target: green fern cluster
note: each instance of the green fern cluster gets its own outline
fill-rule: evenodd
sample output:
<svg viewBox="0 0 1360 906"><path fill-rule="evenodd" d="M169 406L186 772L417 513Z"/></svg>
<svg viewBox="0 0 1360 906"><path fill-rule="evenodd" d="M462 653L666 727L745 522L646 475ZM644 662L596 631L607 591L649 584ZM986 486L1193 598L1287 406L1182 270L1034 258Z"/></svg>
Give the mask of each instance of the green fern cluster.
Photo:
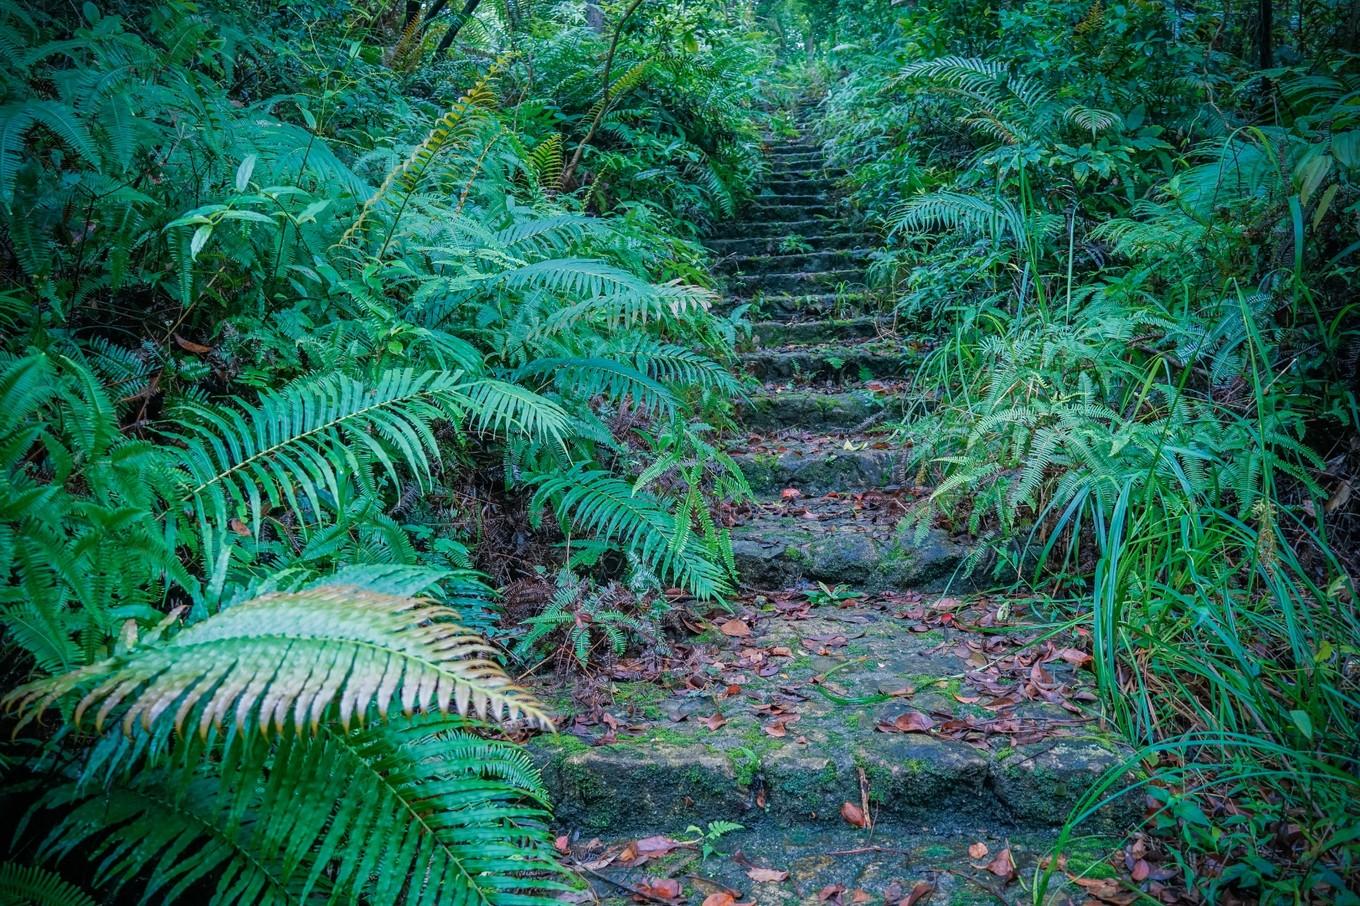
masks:
<svg viewBox="0 0 1360 906"><path fill-rule="evenodd" d="M0 627L18 686L5 699L22 740L3 754L7 781L33 813L0 875L0 896L53 901L137 897L163 902L539 903L570 887L549 846L547 805L535 769L504 736L548 727L548 715L506 677L488 637L512 638L485 570L568 569L601 588L622 577L617 564L712 600L731 590L731 543L711 514L716 499L747 490L736 464L711 441L742 391L727 369L736 327L715 311L694 229L732 206L754 169L758 116L746 107L760 50L647 50L658 34L627 35L608 104L598 94L601 40L562 10L487 3L457 36L494 52L424 64L444 22L413 28L395 56L381 10L302 3L284 11L223 2L62 6L0 1L0 534ZM581 153L589 185L564 193L558 178L596 113L601 127ZM518 520L507 532L543 563L480 542L499 512ZM653 628L602 610L598 623L611 649ZM649 200L648 167L695 183Z"/></svg>

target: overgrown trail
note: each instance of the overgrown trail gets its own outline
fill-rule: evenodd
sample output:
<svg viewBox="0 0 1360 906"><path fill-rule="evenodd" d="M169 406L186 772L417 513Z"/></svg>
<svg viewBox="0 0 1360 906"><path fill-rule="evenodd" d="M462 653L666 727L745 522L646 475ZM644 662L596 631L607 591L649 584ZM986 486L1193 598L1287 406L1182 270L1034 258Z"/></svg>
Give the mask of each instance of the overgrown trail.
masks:
<svg viewBox="0 0 1360 906"><path fill-rule="evenodd" d="M896 528L912 489L899 486L889 445L872 430L885 407L907 401L912 345L884 330L863 287L871 236L841 215L822 153L811 140L800 138L771 147L769 185L740 221L709 244L721 255L732 305L750 303L757 312L757 346L742 357L762 387L742 420L750 434L733 445L759 497L730 514L743 593L737 615L706 625L663 666L627 660L613 668L613 699L592 700L577 689L569 732L533 743L573 858L605 895L697 903L725 890L757 903L904 901L933 887L940 903L1014 901L1029 897L1025 882L1076 802L1122 755L1090 718L1080 654L1026 632L1020 606L986 598L943 598L938 593L967 551L940 532L918 545ZM1136 804L1105 809L1082 828L1084 833L1114 832L1138 819ZM700 859L693 830L718 820L745 826L716 842L719 854ZM1096 860L1106 854L1097 838L1079 851Z"/></svg>

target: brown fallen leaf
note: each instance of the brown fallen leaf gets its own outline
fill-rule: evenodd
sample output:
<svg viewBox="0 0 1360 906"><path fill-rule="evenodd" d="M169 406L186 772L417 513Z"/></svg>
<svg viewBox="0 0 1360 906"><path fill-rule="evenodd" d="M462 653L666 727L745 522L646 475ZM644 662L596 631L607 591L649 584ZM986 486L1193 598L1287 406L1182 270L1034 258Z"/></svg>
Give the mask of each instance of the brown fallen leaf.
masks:
<svg viewBox="0 0 1360 906"><path fill-rule="evenodd" d="M879 728L891 732L913 733L918 732L923 733L928 732L936 726L930 717L919 711L907 711L895 718L891 724L880 724Z"/></svg>
<svg viewBox="0 0 1360 906"><path fill-rule="evenodd" d="M753 867L747 871L747 876L756 882L762 883L767 882L782 882L788 878L789 872L769 868Z"/></svg>
<svg viewBox="0 0 1360 906"><path fill-rule="evenodd" d="M639 854L655 857L667 854L679 846L678 841L662 835L654 835L637 840L635 845Z"/></svg>
<svg viewBox="0 0 1360 906"><path fill-rule="evenodd" d="M790 487L782 490L781 493L781 498L786 501L793 500L800 498L802 495L801 491L795 488Z"/></svg>
<svg viewBox="0 0 1360 906"><path fill-rule="evenodd" d="M567 835L560 835L555 838L554 843L554 847L560 854L568 854L570 850L569 843L569 839Z"/></svg>
<svg viewBox="0 0 1360 906"><path fill-rule="evenodd" d="M841 806L840 813L841 817L850 825L860 828L868 828L871 821L860 806L850 802L846 802Z"/></svg>
<svg viewBox="0 0 1360 906"><path fill-rule="evenodd" d="M724 635L737 638L748 637L751 635L751 629L743 620L733 617L719 626L719 631Z"/></svg>
<svg viewBox="0 0 1360 906"><path fill-rule="evenodd" d="M1141 859L1136 860L1131 871L1131 877L1133 881L1140 883L1146 880L1152 871L1150 865L1145 859Z"/></svg>
<svg viewBox="0 0 1360 906"><path fill-rule="evenodd" d="M700 718L697 722L706 727L711 731L717 731L727 723L726 718L719 712L718 712L707 718Z"/></svg>
<svg viewBox="0 0 1360 906"><path fill-rule="evenodd" d="M671 899L678 899L681 894L681 883L675 879L646 877L638 886L639 892L645 896L664 900Z"/></svg>
<svg viewBox="0 0 1360 906"><path fill-rule="evenodd" d="M1078 649L1072 648L1062 648L1055 652L1057 657L1079 668L1084 667L1090 664L1092 660L1091 655Z"/></svg>
<svg viewBox="0 0 1360 906"><path fill-rule="evenodd" d="M240 536L247 537L251 536L251 531L248 525L242 520L238 518L232 518L229 522L229 526L233 532Z"/></svg>
<svg viewBox="0 0 1360 906"><path fill-rule="evenodd" d="M702 902L702 906L735 906L736 900L731 894L724 892L716 892L706 897Z"/></svg>
<svg viewBox="0 0 1360 906"><path fill-rule="evenodd" d="M898 906L914 906L927 900L935 890L935 886L927 881L920 881L915 884L908 896L898 902Z"/></svg>
<svg viewBox="0 0 1360 906"><path fill-rule="evenodd" d="M851 899L851 904L862 904L871 902L874 898L867 891L857 888L852 892Z"/></svg>
<svg viewBox="0 0 1360 906"><path fill-rule="evenodd" d="M987 870L1008 883L1016 878L1018 874L1010 849L1006 847L1001 850L987 866Z"/></svg>
<svg viewBox="0 0 1360 906"><path fill-rule="evenodd" d="M817 895L818 902L826 902L837 896L845 890L843 885L833 884L826 886L819 891Z"/></svg>
<svg viewBox="0 0 1360 906"><path fill-rule="evenodd" d="M978 841L969 846L968 851L970 858L977 860L984 858L989 854L989 848L985 843Z"/></svg>
<svg viewBox="0 0 1360 906"><path fill-rule="evenodd" d="M213 352L212 347L207 346L188 340L176 333L173 336L174 340L178 346L188 352L200 355L207 354Z"/></svg>

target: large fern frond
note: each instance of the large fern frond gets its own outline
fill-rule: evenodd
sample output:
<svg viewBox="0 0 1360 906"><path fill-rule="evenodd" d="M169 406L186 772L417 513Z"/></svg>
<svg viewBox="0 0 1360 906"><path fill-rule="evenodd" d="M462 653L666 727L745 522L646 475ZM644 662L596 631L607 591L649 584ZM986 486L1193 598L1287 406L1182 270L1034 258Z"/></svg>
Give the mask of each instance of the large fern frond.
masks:
<svg viewBox="0 0 1360 906"><path fill-rule="evenodd" d="M342 727L396 710L471 713L489 720L522 718L544 727L552 725L547 715L501 671L492 659L494 650L461 628L452 610L421 600L371 592L355 586L322 585L303 591L267 594L229 608L170 637L57 677L35 681L11 692L3 701L30 720L57 700L80 690L83 694L72 716L76 724L94 707L96 730L116 711L128 733L136 726L163 734L194 723L200 736L229 720L240 732L316 729L323 720L337 719Z"/></svg>

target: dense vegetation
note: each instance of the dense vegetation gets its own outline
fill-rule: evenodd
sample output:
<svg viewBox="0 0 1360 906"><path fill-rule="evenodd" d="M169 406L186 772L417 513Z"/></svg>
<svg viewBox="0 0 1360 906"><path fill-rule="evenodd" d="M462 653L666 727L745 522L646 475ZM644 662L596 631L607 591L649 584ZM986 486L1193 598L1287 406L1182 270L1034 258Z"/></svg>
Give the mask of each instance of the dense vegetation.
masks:
<svg viewBox="0 0 1360 906"><path fill-rule="evenodd" d="M7 813L25 816L0 876L6 902L542 902L580 885L553 850L550 801L517 741L554 718L509 675L550 662L566 673L664 643L676 609L721 609L739 585L721 506L751 493L722 439L747 386L733 369L746 312L724 305L699 238L750 201L764 174L763 142L800 102L838 165L853 209L882 236L870 274L895 323L935 337L894 435L927 493L906 521L988 540L972 569L1035 600L1053 635L1088 641L1105 714L1137 751L1138 783L1114 771L1087 797L1150 796L1148 829L1170 848L1184 885L1207 901L1338 899L1360 878L1360 633L1353 578L1360 567L1357 264L1360 185L1360 65L1350 9L1323 3L1264 20L1267 3L921 2L292 2L49 3L0 1L0 589L9 725L0 755Z"/></svg>
<svg viewBox="0 0 1360 906"><path fill-rule="evenodd" d="M969 3L922 4L910 12L851 13L822 24L839 30L832 63L850 74L832 84L824 109L825 135L852 172L855 198L889 235L876 270L902 318L928 323L941 339L917 376L939 399L901 429L921 478L935 490L915 515L922 527L940 516L969 531L1010 540L996 573L1057 593L1053 617L1089 631L1099 678L1118 726L1146 751L1159 826L1179 836L1192 885L1211 901L1233 888L1293 901L1355 869L1359 725L1354 584L1360 545L1351 497L1357 462L1359 324L1353 297L1360 147L1354 21L1343 7L1316 8L1262 38L1256 5L1109 3L1031 3L981 10Z"/></svg>

